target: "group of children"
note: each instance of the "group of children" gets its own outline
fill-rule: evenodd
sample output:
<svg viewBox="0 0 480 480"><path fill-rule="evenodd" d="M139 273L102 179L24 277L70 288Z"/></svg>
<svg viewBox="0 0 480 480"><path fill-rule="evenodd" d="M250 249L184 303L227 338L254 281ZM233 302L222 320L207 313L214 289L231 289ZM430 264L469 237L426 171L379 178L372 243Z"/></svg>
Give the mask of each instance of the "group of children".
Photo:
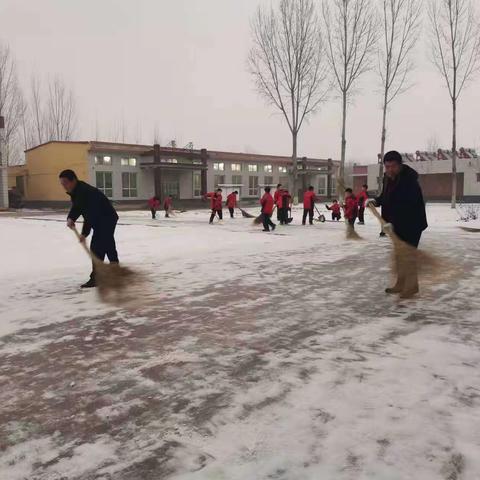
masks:
<svg viewBox="0 0 480 480"><path fill-rule="evenodd" d="M158 196L154 196L148 200L148 205L151 211L152 219L156 219L156 214L158 210L160 210L161 203ZM169 194L165 199L163 204L163 208L165 212L165 218L169 218L173 205L173 199Z"/></svg>
<svg viewBox="0 0 480 480"><path fill-rule="evenodd" d="M347 188L345 191L345 197L344 204L340 205L337 200L333 201L332 205L326 205L326 208L332 212L332 220L337 221L341 220L341 211L343 207L345 217L349 224L353 227L358 217L358 224L363 225L365 224L364 215L367 201L369 197L368 194L368 185L364 184L359 194L356 196L351 188Z"/></svg>
<svg viewBox="0 0 480 480"><path fill-rule="evenodd" d="M276 208L277 211L277 219L281 225L287 225L292 222L291 211L293 200L292 196L282 184L278 184L275 193L271 196L271 188L268 186L264 188L264 194L260 201L262 209L264 231L269 231L277 226L270 220ZM358 217L358 223L363 225L365 208L368 197L368 185L363 185L361 192L356 196L350 187L345 190L345 198L343 206L335 199L331 205L326 205L327 209L332 212L332 221L340 221L342 217L342 208L346 219L353 227ZM204 198L210 200L210 207L211 211L209 223L212 224L216 216L223 221L223 202L222 189L218 187L216 191L205 194ZM306 225L307 218L312 225L314 218L315 203L318 199L314 191L314 187L310 186L304 194L303 201L303 210L302 225ZM234 218L234 212L237 207L237 201L238 191L234 191L226 197L226 205L232 218ZM152 219L156 219L156 213L160 208L160 199L155 195L148 202L152 215ZM172 209L173 198L169 195L165 198L163 206L167 219Z"/></svg>

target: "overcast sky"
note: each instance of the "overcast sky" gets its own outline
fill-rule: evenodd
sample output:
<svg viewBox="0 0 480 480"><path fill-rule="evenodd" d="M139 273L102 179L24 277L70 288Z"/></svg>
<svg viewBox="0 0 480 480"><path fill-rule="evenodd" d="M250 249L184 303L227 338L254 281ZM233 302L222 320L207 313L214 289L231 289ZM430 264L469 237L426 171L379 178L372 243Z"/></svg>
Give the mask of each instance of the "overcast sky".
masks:
<svg viewBox="0 0 480 480"><path fill-rule="evenodd" d="M108 139L124 120L127 127L127 141L139 139L152 144L154 128L157 124L162 145L175 137L180 147L192 141L196 148L218 149L290 155L291 151L290 135L281 117L258 96L246 68L246 59L250 44L250 19L261 0L0 0L0 41L9 43L16 56L22 81L27 85L30 73L34 71L45 77L59 73L73 86L79 107L79 139L93 139L98 124L99 139ZM388 148L412 152L426 147L432 137L436 137L441 146L448 148L450 141L450 108L448 95L440 78L429 62L425 42L419 42L416 54L417 69L414 73L415 87L394 103L390 114ZM381 118L378 82L373 73L361 79L361 92L349 112L347 136L347 160L352 161L374 162L379 151ZM300 137L299 154L312 157L338 158L340 150L340 103L333 98L305 126ZM467 147L480 146L480 83L478 76L463 96L459 109L459 145Z"/></svg>

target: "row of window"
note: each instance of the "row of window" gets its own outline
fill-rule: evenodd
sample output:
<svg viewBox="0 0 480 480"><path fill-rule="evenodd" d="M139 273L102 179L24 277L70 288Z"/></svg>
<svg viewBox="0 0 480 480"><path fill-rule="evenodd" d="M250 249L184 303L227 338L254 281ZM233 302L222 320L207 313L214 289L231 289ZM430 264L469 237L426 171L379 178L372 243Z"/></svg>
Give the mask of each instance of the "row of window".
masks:
<svg viewBox="0 0 480 480"><path fill-rule="evenodd" d="M95 156L95 157L94 161L95 165L110 166L112 166L112 157L107 155L103 156ZM136 167L137 165L137 158L133 157L121 157L120 162L121 166L125 166Z"/></svg>
<svg viewBox="0 0 480 480"><path fill-rule="evenodd" d="M215 162L213 165L213 171L225 171L225 164L222 162ZM258 164L248 164L246 170L251 173L256 173L260 171ZM242 172L242 164L236 163L231 163L231 171L236 172ZM263 173L273 173L273 165L263 165ZM279 166L278 169L279 173L287 173L287 167L283 166Z"/></svg>
<svg viewBox="0 0 480 480"><path fill-rule="evenodd" d="M137 174L132 172L122 172L122 197L127 198L133 198L138 197L137 178ZM112 198L113 196L113 172L97 171L96 174L96 187L104 193L107 197Z"/></svg>

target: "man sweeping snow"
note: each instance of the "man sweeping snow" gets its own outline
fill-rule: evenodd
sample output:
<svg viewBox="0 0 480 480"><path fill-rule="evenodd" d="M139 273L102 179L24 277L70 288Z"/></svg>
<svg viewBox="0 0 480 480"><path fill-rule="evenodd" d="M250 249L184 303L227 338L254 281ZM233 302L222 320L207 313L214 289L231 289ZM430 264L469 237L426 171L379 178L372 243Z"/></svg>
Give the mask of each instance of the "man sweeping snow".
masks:
<svg viewBox="0 0 480 480"><path fill-rule="evenodd" d="M228 195L226 201L226 205L229 211L231 219L232 218L234 218L234 211L237 206L237 199L238 191L234 191Z"/></svg>
<svg viewBox="0 0 480 480"><path fill-rule="evenodd" d="M382 192L380 196L373 200L368 200L367 203L382 207L382 218L392 227L395 234L408 248L397 248L395 254L395 260L397 272L397 280L395 286L386 289L386 293L393 294L399 293L402 298L410 298L419 292L418 280L416 250L418 246L423 232L428 226L426 217L425 204L421 188L418 181L418 173L410 167L404 164L400 153L396 151L386 153L383 160L385 168L385 172Z"/></svg>
<svg viewBox="0 0 480 480"><path fill-rule="evenodd" d="M304 210L303 209L302 225L306 225L307 215L309 218L309 224L313 226L314 212L316 197L314 190L314 186L310 186L304 194L303 202L303 206Z"/></svg>
<svg viewBox="0 0 480 480"><path fill-rule="evenodd" d="M117 214L109 199L98 189L82 181L78 180L77 176L73 170L64 170L59 174L60 181L64 189L71 198L72 206L67 218L67 226L74 230L76 221L81 215L84 221L80 237L80 240L83 244L93 228L93 236L90 245L90 249L97 259L103 262L106 255L111 263L118 263L118 256L115 243L114 234L118 218ZM80 286L83 288L89 288L97 286L95 275L95 265L93 265L89 281Z"/></svg>

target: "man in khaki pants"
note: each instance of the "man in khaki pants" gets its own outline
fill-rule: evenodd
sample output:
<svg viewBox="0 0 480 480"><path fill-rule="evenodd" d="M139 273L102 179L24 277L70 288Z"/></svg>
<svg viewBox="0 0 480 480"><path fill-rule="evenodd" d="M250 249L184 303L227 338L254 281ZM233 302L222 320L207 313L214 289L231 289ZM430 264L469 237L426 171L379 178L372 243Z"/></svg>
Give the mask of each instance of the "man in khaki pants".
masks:
<svg viewBox="0 0 480 480"><path fill-rule="evenodd" d="M403 164L402 155L396 151L386 153L383 160L385 168L385 173L381 195L375 199L367 202L382 207L382 216L387 223L391 224L395 234L403 242L395 248L395 260L397 272L397 283L391 288L386 288L386 294L400 294L400 298L410 298L419 292L417 269L417 249L423 232L427 227L425 205L421 188L418 181L418 173L410 167Z"/></svg>

